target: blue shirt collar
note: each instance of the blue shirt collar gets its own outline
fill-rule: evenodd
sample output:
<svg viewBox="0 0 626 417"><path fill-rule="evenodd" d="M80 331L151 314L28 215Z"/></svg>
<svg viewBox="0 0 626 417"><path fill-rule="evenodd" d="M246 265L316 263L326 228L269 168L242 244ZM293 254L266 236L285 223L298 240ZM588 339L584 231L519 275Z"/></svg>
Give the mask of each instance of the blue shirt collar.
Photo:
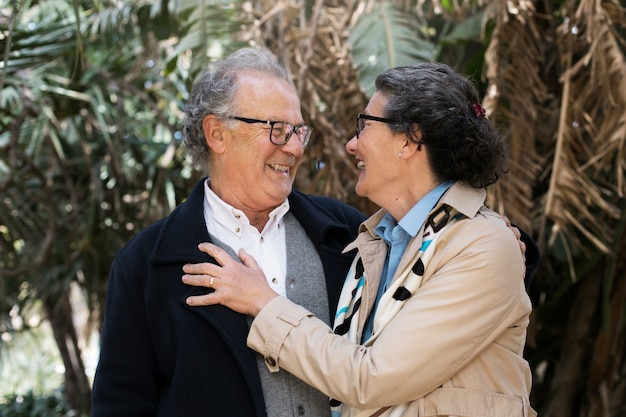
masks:
<svg viewBox="0 0 626 417"><path fill-rule="evenodd" d="M397 224L410 238L415 237L425 220L428 214L436 204L441 197L453 183L451 180L438 185L430 191L412 207L402 219L398 222L388 213L384 216L376 227L376 233L390 244L395 240L397 233L392 233Z"/></svg>

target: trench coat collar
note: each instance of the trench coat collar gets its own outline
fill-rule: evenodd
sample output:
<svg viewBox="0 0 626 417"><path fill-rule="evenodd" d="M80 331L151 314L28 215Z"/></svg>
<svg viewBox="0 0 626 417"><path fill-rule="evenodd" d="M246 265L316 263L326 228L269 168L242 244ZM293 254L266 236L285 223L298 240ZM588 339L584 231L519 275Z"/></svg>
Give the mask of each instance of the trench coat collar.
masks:
<svg viewBox="0 0 626 417"><path fill-rule="evenodd" d="M446 191L429 214L440 208L441 206L446 205L457 211L468 218L473 218L478 212L483 205L486 197L486 190L471 187L457 181ZM377 251L381 251L382 240L376 233L375 228L388 211L381 209L361 224L357 238L344 249L347 251L357 248L361 251L367 247L373 247L369 250ZM405 255L408 254L416 253L423 241L424 222L415 238L411 239L405 251ZM410 260L410 256L403 256L398 266L397 273L405 268Z"/></svg>
<svg viewBox="0 0 626 417"><path fill-rule="evenodd" d="M468 186L456 181L443 195L431 211L432 212L445 204L451 207L467 217L472 218L478 213L479 209L483 206L486 196L486 190L483 188L479 189ZM359 228L359 233L356 239L345 248L344 252L352 250L358 247L362 240L376 240L380 239L375 230L376 227L384 216L388 213L385 209L381 208L361 224ZM424 224L421 228L423 231Z"/></svg>

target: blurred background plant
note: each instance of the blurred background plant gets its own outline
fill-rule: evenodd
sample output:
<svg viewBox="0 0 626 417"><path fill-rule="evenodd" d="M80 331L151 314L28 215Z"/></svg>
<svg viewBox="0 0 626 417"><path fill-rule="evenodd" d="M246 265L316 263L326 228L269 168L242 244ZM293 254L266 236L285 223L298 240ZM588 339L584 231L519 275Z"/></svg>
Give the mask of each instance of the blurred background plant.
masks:
<svg viewBox="0 0 626 417"><path fill-rule="evenodd" d="M181 110L194 77L206 63L244 45L265 45L274 51L290 71L300 93L304 117L314 128L314 139L297 174L296 187L302 191L336 197L370 213L377 209L353 193L356 168L343 147L354 132L354 116L365 107L376 74L385 68L421 60L440 60L473 77L480 87L489 116L508 134L512 157L510 175L489 191L489 203L535 237L543 252L543 262L529 290L535 306L526 354L534 372L533 404L543 416L626 416L626 279L625 275L626 69L625 56L626 12L620 0L487 1L361 0L232 1L198 0L158 1L0 0L0 326L0 364L3 389L18 391L6 394L0 415L37 415L34 407L63 396L45 415L88 414L90 387L109 266L116 251L140 229L164 215L181 202L201 174L194 170L180 145ZM50 336L32 352L30 386L5 381L24 370L15 352L27 354L23 343L33 331L41 333L46 327Z"/></svg>
<svg viewBox="0 0 626 417"><path fill-rule="evenodd" d="M0 407L0 417L47 417L51 416L68 417L73 417L77 415L75 411L68 409L64 404L61 392L58 390L54 392L41 395L37 395L30 392L23 395L19 394L11 395L6 398L6 403Z"/></svg>
<svg viewBox="0 0 626 417"><path fill-rule="evenodd" d="M45 321L39 324L33 323L31 331L25 332L20 332L7 344L0 354L2 358L2 385L0 389L0 397L5 398L17 394L31 393L33 395L41 395L53 392L63 385L63 377L64 367L49 326Z"/></svg>
<svg viewBox="0 0 626 417"><path fill-rule="evenodd" d="M0 417L36 417L59 416L69 417L78 415L68 408L63 397L63 376L64 368L49 325L45 321L39 324L33 323L34 328L27 332L22 332L13 339L0 352L1 357L0 376Z"/></svg>

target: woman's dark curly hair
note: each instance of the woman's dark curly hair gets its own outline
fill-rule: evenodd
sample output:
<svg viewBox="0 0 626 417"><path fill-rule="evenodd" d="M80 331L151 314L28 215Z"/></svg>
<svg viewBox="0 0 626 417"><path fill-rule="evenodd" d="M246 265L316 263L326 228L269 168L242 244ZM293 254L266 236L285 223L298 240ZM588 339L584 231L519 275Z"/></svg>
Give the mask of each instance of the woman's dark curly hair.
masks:
<svg viewBox="0 0 626 417"><path fill-rule="evenodd" d="M501 175L507 172L508 152L506 141L489 123L484 114L475 85L466 77L456 72L446 65L439 63L420 63L415 65L398 67L386 70L377 77L375 84L377 91L383 94L388 100L384 110L384 117L398 121L388 124L393 131L404 133L414 142L419 143L419 138L415 134L415 124L417 124L422 134L421 142L427 147L430 164L439 181L462 181L474 187L481 188L495 183Z"/></svg>

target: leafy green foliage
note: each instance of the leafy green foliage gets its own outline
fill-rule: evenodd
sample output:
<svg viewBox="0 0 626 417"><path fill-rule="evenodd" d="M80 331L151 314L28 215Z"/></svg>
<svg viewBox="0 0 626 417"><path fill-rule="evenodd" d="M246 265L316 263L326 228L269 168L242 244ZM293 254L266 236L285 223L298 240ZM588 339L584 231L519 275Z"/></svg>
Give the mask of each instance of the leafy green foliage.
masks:
<svg viewBox="0 0 626 417"><path fill-rule="evenodd" d="M436 49L426 33L426 26L424 22L419 22L416 17L407 14L398 9L390 2L384 1L376 4L371 11L361 15L350 34L349 41L352 46L352 57L359 69L360 82L364 91L369 97L373 93L375 77L384 70L391 67L413 63L417 60L434 60Z"/></svg>
<svg viewBox="0 0 626 417"><path fill-rule="evenodd" d="M359 71L360 82L364 92L369 96L374 92L374 82L377 75L384 70L391 67L411 64L421 61L439 61L444 62L469 75L473 75L478 84L481 80L475 76L480 74L484 63L484 43L482 39L482 27L485 11L478 10L462 20L453 20L444 15L436 14L426 19L402 9L392 1L375 2L360 15L350 33L348 41L351 45L352 58ZM444 2L444 9L452 11L455 7Z"/></svg>
<svg viewBox="0 0 626 417"><path fill-rule="evenodd" d="M246 41L236 41L232 38L232 34L238 31L247 19L247 15L241 12L241 2L220 0L207 1L199 0L183 0L177 3L176 11L182 20L180 40L171 51L167 68L172 69L176 61L190 53L195 58L190 61L189 71L192 79L207 64L207 60L213 60L233 50L247 45Z"/></svg>
<svg viewBox="0 0 626 417"><path fill-rule="evenodd" d="M102 10L74 8L71 2L52 0L25 5L22 9L2 8L11 14L10 38L0 36L0 48L4 53L0 83L0 190L0 306L1 334L9 335L21 329L11 327L16 321L7 319L10 311L13 318L23 316L36 305L53 306L68 295L72 284L79 285L90 308L97 312L102 305L109 268L115 253L141 228L166 214L184 198L199 174L193 172L180 148L180 127L182 102L187 93L187 73L181 63L166 73L162 64L171 50L169 31L180 29L177 15L157 9L146 9L145 2L124 2ZM49 317L54 329L55 321L67 323L67 317ZM159 25L166 25L160 33L153 32ZM47 308L47 314L57 314L55 308ZM73 406L88 401L73 399ZM169 40L160 44L158 39L164 36ZM65 363L66 369L77 364Z"/></svg>
<svg viewBox="0 0 626 417"><path fill-rule="evenodd" d="M13 395L0 400L0 417L50 417L54 416L63 417L73 417L77 415L74 412L69 410L64 403L62 396L58 393L46 396L42 396L36 395L31 392L24 395Z"/></svg>

